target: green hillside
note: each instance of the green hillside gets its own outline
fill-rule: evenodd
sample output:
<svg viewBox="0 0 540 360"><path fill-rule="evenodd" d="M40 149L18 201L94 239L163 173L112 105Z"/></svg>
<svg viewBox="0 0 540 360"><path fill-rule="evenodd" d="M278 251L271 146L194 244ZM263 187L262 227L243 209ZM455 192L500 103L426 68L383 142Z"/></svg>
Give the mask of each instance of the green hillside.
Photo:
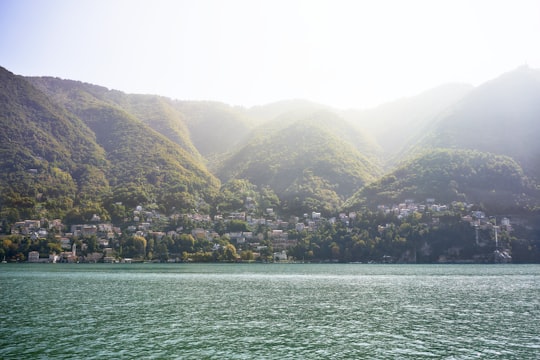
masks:
<svg viewBox="0 0 540 360"><path fill-rule="evenodd" d="M536 184L540 178L540 144L536 140L540 124L540 74L524 66L472 90L466 85L449 85L370 110L341 111L308 101L290 100L246 109L217 102L173 100L155 95L133 95L82 82L45 77L23 78L1 68L0 111L2 124L0 165L1 207L3 218L13 220L43 215L64 217L70 221L86 221L95 214L105 218L121 219L130 207L140 204L152 204L165 212L196 209L207 213L219 209L237 210L248 197L260 208L272 206L291 214L320 211L329 216L345 206L349 208L399 202L407 198L417 199L434 198L440 203L458 200L472 202L493 208L535 207L538 199ZM398 168L386 166L396 159L410 159ZM381 178L383 168L395 170Z"/></svg>
<svg viewBox="0 0 540 360"><path fill-rule="evenodd" d="M428 198L434 198L437 203L447 204L453 201L462 201L477 204L481 204L492 211L519 208L538 200L538 192L533 184L525 176L521 167L510 157L468 150L435 149L426 152L401 166L396 170L364 188L347 201L346 208L357 208L363 206L374 207L380 204L387 205L400 203L407 199L414 199L421 202Z"/></svg>
<svg viewBox="0 0 540 360"><path fill-rule="evenodd" d="M195 208L200 196L204 201L210 201L217 191L219 183L204 167L181 148L163 136L123 111L109 107L94 106L77 111L77 115L81 117L95 133L98 142L105 150L111 165L108 173L113 192L111 196L115 202L121 202L132 207L140 203L154 202L162 206L168 213L174 206L178 209L190 209Z"/></svg>
<svg viewBox="0 0 540 360"><path fill-rule="evenodd" d="M108 182L105 175L109 165L104 151L96 143L94 133L79 119L51 101L42 93L34 88L27 80L0 67L0 119L2 130L0 134L0 190L2 213L9 219L39 216L46 213L53 216L62 216L75 205L87 199L96 199L109 191Z"/></svg>
<svg viewBox="0 0 540 360"><path fill-rule="evenodd" d="M198 151L191 141L189 130L186 126L184 116L175 107L173 101L168 98L152 95L126 94L120 91L108 89L104 87L76 81L47 77L31 77L29 81L57 102L68 108L76 108L81 104L98 103L120 109L136 118L181 147L195 158L202 159Z"/></svg>
<svg viewBox="0 0 540 360"><path fill-rule="evenodd" d="M65 217L69 221L88 221L95 213L104 219L124 216L125 209L141 204L154 203L166 212L177 210L188 210L204 206L208 209L219 188L219 181L207 171L197 151L192 147L194 154L187 151L178 144L151 128L150 123L157 124L149 115L145 123L119 106L119 101L110 101L114 97L135 103L124 94L117 92L104 96L105 89L77 82L38 78L30 79L46 92L39 91L27 80L2 70L2 115L3 137L2 178L3 210L20 212L11 218L34 217L37 212L53 212L53 216ZM151 114L152 100L160 100L156 97L142 97L137 105L126 106L126 110L132 110L139 114ZM165 101L158 101L155 107L156 114L163 113ZM24 216L19 213L26 208Z"/></svg>
<svg viewBox="0 0 540 360"><path fill-rule="evenodd" d="M259 187L269 186L281 198L284 208L292 212L318 208L328 212L337 209L343 200L364 184L376 178L380 169L365 156L348 140L354 138L354 130L335 114L327 111L319 111L295 120L289 119L279 119L279 125L266 124L263 131L255 131L247 144L239 149L223 163L217 175L225 182L234 179L246 179Z"/></svg>

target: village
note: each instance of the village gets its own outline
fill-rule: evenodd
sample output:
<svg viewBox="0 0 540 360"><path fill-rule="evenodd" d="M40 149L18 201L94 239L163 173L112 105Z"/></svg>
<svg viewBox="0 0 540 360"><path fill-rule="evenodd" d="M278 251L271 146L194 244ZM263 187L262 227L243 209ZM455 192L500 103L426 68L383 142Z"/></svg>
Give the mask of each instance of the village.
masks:
<svg viewBox="0 0 540 360"><path fill-rule="evenodd" d="M26 261L33 263L42 262L54 263L97 262L111 263L141 261L141 258L122 257L118 250L118 239L123 236L136 236L148 240L153 239L158 242L165 237L174 239L188 233L195 240L210 243L214 252L223 247L223 239L234 247L236 253L233 258L237 261L261 259L261 254L265 255L264 259L281 262L294 260L288 254L289 250L298 244L298 233L315 233L322 224L334 224L338 223L350 229L357 216L357 212L340 213L337 217L323 218L319 212L314 211L301 217L293 216L285 221L275 214L272 208L267 208L263 217L257 217L245 212L235 212L224 215L188 214L174 214L167 217L154 210L147 210L141 204L132 210L130 216L121 227L102 221L99 216L93 216L91 223L66 226L58 219L26 220L14 223L9 233L26 237L34 241L48 239L59 245L47 254L34 250L28 252ZM486 239L480 239L478 235L479 231L492 231L496 239L499 232L509 233L513 231L510 218L505 216L497 218L487 216L483 211L475 210L473 205L464 203L437 204L433 198L428 198L422 204L410 199L396 205L379 205L376 210L381 214L394 216L398 219L405 219L428 212L434 215L426 226L437 226L441 215L459 209L461 215L461 222L469 224L476 231L476 246L487 246ZM185 254L173 254L164 260L168 262L178 262L193 261ZM244 229L223 232L223 226L234 222L246 225ZM392 228L394 224L380 223L376 229L381 235ZM500 258L512 259L508 253L501 248ZM190 223L190 228L180 225L174 228L174 224L185 224ZM89 250L89 238L94 243ZM217 231L221 224L221 234ZM154 261L163 261L164 259L154 259ZM242 256L249 253L249 257Z"/></svg>

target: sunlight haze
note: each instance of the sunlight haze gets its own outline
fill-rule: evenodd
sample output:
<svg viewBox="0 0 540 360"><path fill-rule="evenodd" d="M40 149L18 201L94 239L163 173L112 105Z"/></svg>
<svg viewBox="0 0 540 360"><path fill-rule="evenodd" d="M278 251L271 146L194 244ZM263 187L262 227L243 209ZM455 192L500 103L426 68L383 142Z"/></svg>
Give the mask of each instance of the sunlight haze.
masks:
<svg viewBox="0 0 540 360"><path fill-rule="evenodd" d="M411 96L444 83L460 82L478 85L525 64L535 68L540 67L540 1L209 1L110 1L98 0L64 1L0 0L0 65L17 74L29 76L51 76L83 81L131 93L157 94L184 100L215 100L234 105L251 106L286 99L306 99L341 108L370 107L405 96Z"/></svg>

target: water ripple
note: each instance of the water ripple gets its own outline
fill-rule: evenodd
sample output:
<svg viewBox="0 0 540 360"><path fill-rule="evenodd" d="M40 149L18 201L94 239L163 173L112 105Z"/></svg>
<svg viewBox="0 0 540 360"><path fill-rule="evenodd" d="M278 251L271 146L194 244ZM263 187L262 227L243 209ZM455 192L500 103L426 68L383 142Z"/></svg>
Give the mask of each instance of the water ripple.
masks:
<svg viewBox="0 0 540 360"><path fill-rule="evenodd" d="M279 265L135 265L118 267L103 264L92 266L9 265L0 269L0 359L36 358L74 359L131 358L164 359L274 359L291 358L314 359L527 359L537 357L540 350L540 266L425 266Z"/></svg>

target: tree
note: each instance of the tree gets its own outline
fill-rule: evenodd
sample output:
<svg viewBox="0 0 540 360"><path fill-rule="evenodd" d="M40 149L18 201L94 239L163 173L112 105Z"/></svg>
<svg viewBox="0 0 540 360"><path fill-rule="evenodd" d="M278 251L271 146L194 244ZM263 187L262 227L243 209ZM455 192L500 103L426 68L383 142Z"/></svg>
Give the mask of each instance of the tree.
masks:
<svg viewBox="0 0 540 360"><path fill-rule="evenodd" d="M178 241L179 247L178 251L179 253L184 252L184 251L189 253L194 251L195 241L194 237L190 234L181 234L179 237Z"/></svg>
<svg viewBox="0 0 540 360"><path fill-rule="evenodd" d="M254 255L252 251L250 250L246 250L241 252L241 259L245 261L253 261L254 259Z"/></svg>
<svg viewBox="0 0 540 360"><path fill-rule="evenodd" d="M230 220L227 224L227 230L230 232L242 232L249 231L247 222L240 220L232 219L234 220Z"/></svg>
<svg viewBox="0 0 540 360"><path fill-rule="evenodd" d="M142 236L136 235L128 237L125 248L123 250L126 256L142 258L146 257L146 250L147 240Z"/></svg>
<svg viewBox="0 0 540 360"><path fill-rule="evenodd" d="M220 260L231 261L235 261L238 257L236 250L236 249L233 245L229 243L222 248L223 250L222 256Z"/></svg>

